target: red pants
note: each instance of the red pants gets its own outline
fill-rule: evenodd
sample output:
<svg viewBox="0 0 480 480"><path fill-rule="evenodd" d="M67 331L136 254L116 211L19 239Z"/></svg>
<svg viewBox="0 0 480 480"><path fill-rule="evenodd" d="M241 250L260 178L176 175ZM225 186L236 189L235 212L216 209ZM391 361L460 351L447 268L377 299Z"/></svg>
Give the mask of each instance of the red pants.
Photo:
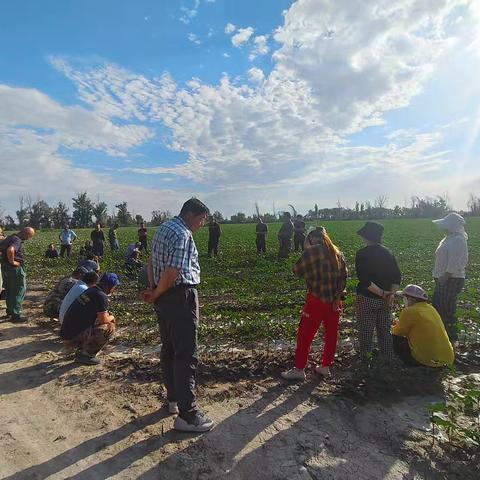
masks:
<svg viewBox="0 0 480 480"><path fill-rule="evenodd" d="M312 342L322 322L324 326L324 345L322 359L322 366L327 367L333 364L336 349L340 312L333 310L332 303L325 303L318 299L315 295L308 293L304 307L297 335L297 342L295 360L295 367L299 369L304 369L308 361L308 356Z"/></svg>

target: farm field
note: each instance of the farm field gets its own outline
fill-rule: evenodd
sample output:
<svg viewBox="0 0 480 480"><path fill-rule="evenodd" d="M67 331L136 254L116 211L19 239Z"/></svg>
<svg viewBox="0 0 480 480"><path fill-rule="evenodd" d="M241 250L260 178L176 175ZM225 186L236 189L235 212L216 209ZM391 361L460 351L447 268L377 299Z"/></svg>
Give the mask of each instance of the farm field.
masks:
<svg viewBox="0 0 480 480"><path fill-rule="evenodd" d="M202 306L200 334L206 346L212 349L224 347L227 343L242 344L263 343L284 345L293 342L305 293L304 282L292 276L291 267L300 254L293 252L288 260L278 261L276 236L281 224L269 224L266 257L257 257L255 247L255 224L222 225L223 233L220 242L220 255L214 259L206 256L208 232L206 227L194 235L200 255L202 279L199 291ZM396 255L403 277L403 285L414 283L421 285L431 294L434 288L431 273L435 249L442 234L430 220L420 219L384 220L385 230L384 242ZM151 307L137 300L137 282L129 281L123 274L123 252L127 245L136 240L136 228L119 228L118 235L121 250L115 255L111 255L108 246L101 267L103 271L116 271L121 277L123 284L112 303L112 309L117 317L124 341L131 343L155 343L158 338L155 318ZM26 246L29 279L40 282L50 288L61 275L67 274L74 268L80 246L89 237L90 229L76 231L79 237L74 250L74 255L69 259L48 260L43 258L43 253L49 243L57 241L58 231L41 231ZM460 298L459 328L474 336L480 327L480 218L468 219L469 247L470 257L466 287ZM351 336L352 328L348 319L352 319L355 284L354 258L356 250L363 246L356 233L363 221L326 221L321 222L345 254L350 275L344 316L347 320L341 329L342 336ZM153 237L155 227L149 227L149 239Z"/></svg>
<svg viewBox="0 0 480 480"><path fill-rule="evenodd" d="M121 251L112 257L107 247L101 270L118 272L123 283L110 302L119 327L114 341L101 352L102 365L94 368L75 365L61 350L57 322L45 319L41 310L43 299L56 280L75 268L80 246L89 236L90 230L78 230L79 240L71 259L45 260L42 255L48 244L57 240L57 231L44 231L25 244L29 288L25 307L31 320L27 325L0 324L0 478L19 480L39 478L189 479L356 479L448 479L477 480L480 406L479 277L480 218L468 220L470 259L467 286L461 297L459 313L460 342L455 369L409 369L396 364L390 369L374 363L366 370L360 368L355 355L355 323L352 309L355 281L354 254L363 245L355 232L364 222L322 222L345 254L350 270L348 293L333 376L324 382L309 370L305 384L288 384L279 378L279 372L291 365L295 336L305 292L303 282L294 277L290 269L299 254L278 262L276 234L281 224L270 224L266 258L256 257L254 225L223 225L219 258L207 258L207 228L195 234L202 271L198 402L218 425L205 436L188 436L172 430L173 421L160 407L166 398L159 378L157 325L151 306L139 301L136 281L127 279L123 271L123 249L136 239L136 228L118 229ZM404 276L404 283L416 282L432 290L431 270L434 250L442 235L429 220L385 220L385 244L395 252ZM314 344L312 360L318 359L321 334ZM150 240L155 228L149 228Z"/></svg>

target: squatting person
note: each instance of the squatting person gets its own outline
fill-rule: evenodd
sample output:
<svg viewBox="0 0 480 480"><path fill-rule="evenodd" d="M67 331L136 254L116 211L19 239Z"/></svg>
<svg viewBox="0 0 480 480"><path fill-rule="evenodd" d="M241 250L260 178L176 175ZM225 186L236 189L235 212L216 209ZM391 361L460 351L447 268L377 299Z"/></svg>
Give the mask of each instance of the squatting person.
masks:
<svg viewBox="0 0 480 480"><path fill-rule="evenodd" d="M321 366L315 367L315 372L324 376L330 375L330 367L333 363L336 350L339 320L346 286L347 270L344 258L338 247L331 240L324 227L318 227L308 233L305 242L305 249L300 258L294 265L293 270L296 275L305 279L307 286L307 295L297 335L297 341L294 368L282 373L282 377L288 380L305 380L304 370L307 365L310 348L313 340L321 324L324 324L324 346Z"/></svg>
<svg viewBox="0 0 480 480"><path fill-rule="evenodd" d="M197 334L199 318L199 310L197 286L200 282L200 269L197 249L192 235L203 226L209 210L199 199L193 198L184 203L179 215L159 226L153 238L151 255L148 261L149 285L155 285L153 289L144 291L143 297L147 302L155 304L162 344L161 359L164 381L167 392L167 408L170 413L179 413L174 423L174 428L184 431L203 432L210 430L214 424L196 405L195 385L196 371L198 363L197 350Z"/></svg>
<svg viewBox="0 0 480 480"><path fill-rule="evenodd" d="M108 295L112 294L120 283L118 277L115 273L104 273L98 284L86 290L71 304L64 316L60 331L60 336L64 341L66 346L76 350L75 362L87 365L96 365L101 362L96 356L100 350L104 347L115 332L115 317L108 312Z"/></svg>
<svg viewBox="0 0 480 480"><path fill-rule="evenodd" d="M424 289L416 285L409 284L405 287L403 291L399 292L405 299L405 307L400 314L399 320L392 327L394 353L408 366L416 366L439 367L452 364L454 360L454 352L446 331L439 314L433 306L428 303L428 296Z"/></svg>

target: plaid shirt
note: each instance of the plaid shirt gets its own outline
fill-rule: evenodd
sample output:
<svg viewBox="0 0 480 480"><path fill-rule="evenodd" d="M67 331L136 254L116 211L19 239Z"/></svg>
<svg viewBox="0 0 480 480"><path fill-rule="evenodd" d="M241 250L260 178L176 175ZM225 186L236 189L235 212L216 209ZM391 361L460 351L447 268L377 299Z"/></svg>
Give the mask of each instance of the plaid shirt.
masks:
<svg viewBox="0 0 480 480"><path fill-rule="evenodd" d="M167 267L172 267L178 269L180 273L176 280L175 285L183 284L192 285L198 285L200 282L200 268L198 258L198 252L191 232L181 217L175 217L159 226L154 236L152 246L152 260L155 284L158 284L163 273Z"/></svg>
<svg viewBox="0 0 480 480"><path fill-rule="evenodd" d="M296 275L306 280L308 290L323 302L330 303L337 299L340 299L345 293L346 282L348 271L342 254L340 269L335 260L331 259L329 255L326 254L322 245L314 245L306 248L299 260L293 265L293 270Z"/></svg>

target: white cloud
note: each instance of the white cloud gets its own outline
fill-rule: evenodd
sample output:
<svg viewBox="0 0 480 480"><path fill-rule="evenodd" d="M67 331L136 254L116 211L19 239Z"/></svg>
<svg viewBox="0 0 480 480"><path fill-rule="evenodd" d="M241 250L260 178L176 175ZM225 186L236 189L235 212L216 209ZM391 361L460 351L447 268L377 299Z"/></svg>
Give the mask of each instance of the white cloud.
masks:
<svg viewBox="0 0 480 480"><path fill-rule="evenodd" d="M189 41L198 45L202 44L201 43L201 42L198 38L196 34L193 33L189 33L188 32L187 37Z"/></svg>
<svg viewBox="0 0 480 480"><path fill-rule="evenodd" d="M193 0L193 4L192 8L189 8L185 6L181 6L180 9L182 13L182 15L179 19L182 23L187 24L189 24L191 20L195 18L196 17L198 13L198 9L200 5L200 0Z"/></svg>
<svg viewBox="0 0 480 480"><path fill-rule="evenodd" d="M246 28L239 28L237 32L231 39L232 44L236 47L238 48L240 47L247 42L253 34L254 30L251 26Z"/></svg>
<svg viewBox="0 0 480 480"><path fill-rule="evenodd" d="M270 49L267 43L269 35L262 35L254 37L253 44L254 42L254 48L251 53L250 52L249 58L251 61L255 59L258 55L265 55L269 53Z"/></svg>
<svg viewBox="0 0 480 480"><path fill-rule="evenodd" d="M230 54L229 54L225 52L224 51L223 56L226 58L230 58Z"/></svg>
<svg viewBox="0 0 480 480"><path fill-rule="evenodd" d="M148 140L156 123L164 125L170 133L161 140L172 150L185 153L189 161L172 166L160 163L152 168L129 169L138 175L179 175L216 189L220 182L222 190L210 195L213 200L223 195L225 204L244 204L246 196L264 201L287 192L296 202L321 192L333 196L350 188L352 196L367 195L376 188L389 186L399 196L402 189L421 189L417 194L435 193L441 179L447 184L453 155L441 147L445 132L440 128L427 131L397 131L380 146L351 146L348 142L351 134L385 123L385 113L407 106L420 91L440 60L444 60L457 39L463 39L465 20L456 26L455 35L449 29L455 17L452 13L461 0L379 0L374 7L365 7L365 2L346 0L303 0L293 4L284 16L284 24L274 32L278 48L272 54L272 70L267 74L256 68L246 72L254 84L243 84L224 75L216 86L194 79L181 89L167 73L156 79L133 73L115 65L99 65L89 70L78 70L57 57L51 63L77 84L80 99L90 110L80 106L50 108L61 113L43 123L53 132L33 132L47 143L53 139L56 146L64 143L76 149L88 137L87 147L122 153ZM24 117L33 113L20 111L19 106L31 103L24 97L16 106L14 115L2 104L0 118L9 119L8 128L18 129L25 124L43 128L36 106L35 121L24 122ZM244 45L253 36L253 27L237 31L242 35L236 46ZM252 45L268 48L267 39L256 42L257 36ZM76 125L76 114L84 120ZM466 63L473 58L465 54Z"/></svg>
<svg viewBox="0 0 480 480"><path fill-rule="evenodd" d="M265 77L263 72L261 69L257 68L252 68L248 70L248 76L250 80L255 82L259 82L263 81Z"/></svg>
<svg viewBox="0 0 480 480"><path fill-rule="evenodd" d="M227 34L233 33L236 29L236 27L235 25L231 23L227 23L227 26L226 24L224 32Z"/></svg>

